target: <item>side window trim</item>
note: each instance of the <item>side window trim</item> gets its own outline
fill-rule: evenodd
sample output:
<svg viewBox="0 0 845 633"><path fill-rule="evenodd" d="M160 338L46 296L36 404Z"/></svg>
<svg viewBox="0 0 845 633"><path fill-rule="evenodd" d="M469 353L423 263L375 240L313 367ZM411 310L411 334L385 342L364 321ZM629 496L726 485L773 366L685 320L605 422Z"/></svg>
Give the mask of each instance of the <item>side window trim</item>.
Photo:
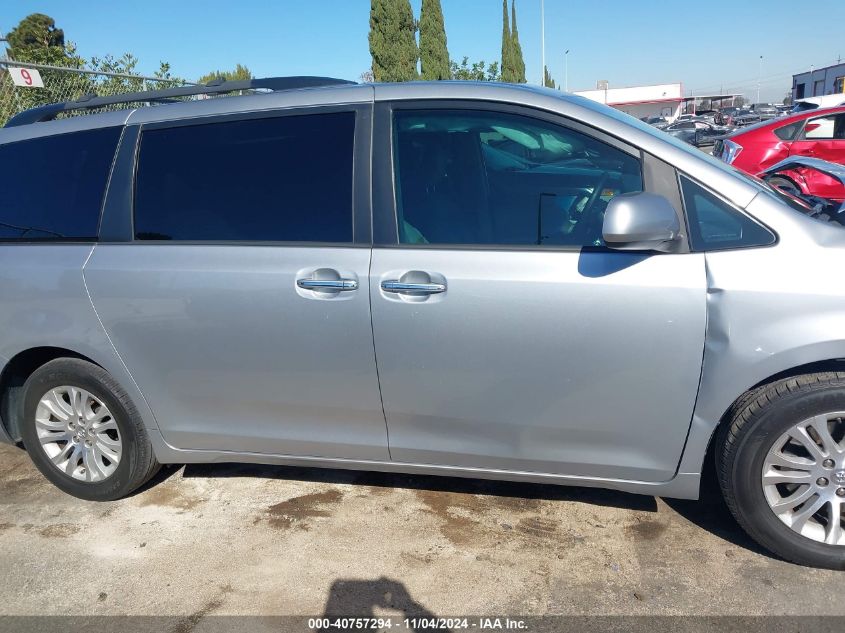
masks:
<svg viewBox="0 0 845 633"><path fill-rule="evenodd" d="M644 156L641 150L625 141L598 129L559 114L526 106L491 101L457 100L420 100L377 101L374 108L372 158L372 169L373 245L377 247L388 247L457 250L552 251L577 252L586 247L519 245L475 245L399 244L398 213L394 173L394 159L393 128L394 112L401 110L452 110L485 111L524 116L567 128L595 139L630 155L639 161L645 189Z"/></svg>
<svg viewBox="0 0 845 633"><path fill-rule="evenodd" d="M146 244L238 246L242 245L300 247L306 248L335 247L372 247L371 180L371 170L373 111L372 103L354 103L295 107L245 112L241 111L210 116L158 121L130 126L138 129L133 151L127 150L127 161L131 160L130 170L131 180L124 189L129 192L119 212L115 209L113 213L119 217L114 220L114 227L121 227L111 235L110 241ZM135 192L142 135L144 131L269 118L337 113L350 112L355 114L353 154L352 213L352 242L257 241L227 240L138 240L135 236Z"/></svg>
<svg viewBox="0 0 845 633"><path fill-rule="evenodd" d="M106 191L100 220L99 241L104 243L119 242L131 242L133 237L133 220L132 207L134 196L134 178L140 126L130 125L124 128L119 144Z"/></svg>
<svg viewBox="0 0 845 633"><path fill-rule="evenodd" d="M674 253L691 253L690 227L684 205L677 169L672 165L648 153L643 152L643 183L645 191L661 195L671 202L683 230Z"/></svg>

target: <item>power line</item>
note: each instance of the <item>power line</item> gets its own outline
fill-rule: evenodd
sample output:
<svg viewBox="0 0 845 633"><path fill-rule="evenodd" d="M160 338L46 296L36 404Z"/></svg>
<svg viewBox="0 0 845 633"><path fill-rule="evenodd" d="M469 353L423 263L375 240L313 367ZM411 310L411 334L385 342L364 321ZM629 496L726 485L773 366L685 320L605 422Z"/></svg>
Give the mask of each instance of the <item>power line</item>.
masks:
<svg viewBox="0 0 845 633"><path fill-rule="evenodd" d="M778 78L793 77L794 75L801 74L808 71L806 66L793 72L780 72L761 76L762 83L770 83L777 80ZM734 80L730 83L734 85L749 85L757 83L757 76ZM715 91L722 86L713 84L712 86L690 88L696 92L702 92ZM831 66L842 62L831 62L824 63L817 65L815 64L809 65L817 70L821 68Z"/></svg>

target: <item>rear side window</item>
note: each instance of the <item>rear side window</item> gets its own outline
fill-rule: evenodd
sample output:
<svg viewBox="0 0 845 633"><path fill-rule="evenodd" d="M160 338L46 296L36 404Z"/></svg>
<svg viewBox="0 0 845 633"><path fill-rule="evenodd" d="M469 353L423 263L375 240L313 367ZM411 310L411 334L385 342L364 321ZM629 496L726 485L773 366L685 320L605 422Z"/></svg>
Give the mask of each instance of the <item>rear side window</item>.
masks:
<svg viewBox="0 0 845 633"><path fill-rule="evenodd" d="M134 214L136 240L352 242L353 157L355 112L343 112L255 119L148 130L142 133L136 187Z"/></svg>
<svg viewBox="0 0 845 633"><path fill-rule="evenodd" d="M736 209L728 203L692 180L682 176L681 185L685 207L688 217L690 229L690 243L694 251L707 251L769 245L775 242L775 236L767 229Z"/></svg>
<svg viewBox="0 0 845 633"><path fill-rule="evenodd" d="M0 240L9 241L61 240L96 240L104 193L121 131L120 126L45 137L0 145Z"/></svg>

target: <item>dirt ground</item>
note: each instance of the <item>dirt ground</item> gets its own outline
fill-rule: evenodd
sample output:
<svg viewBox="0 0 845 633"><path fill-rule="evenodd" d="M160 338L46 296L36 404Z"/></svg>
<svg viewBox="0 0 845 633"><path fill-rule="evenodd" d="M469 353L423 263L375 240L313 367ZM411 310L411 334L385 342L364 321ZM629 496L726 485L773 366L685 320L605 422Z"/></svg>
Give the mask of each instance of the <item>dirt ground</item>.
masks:
<svg viewBox="0 0 845 633"><path fill-rule="evenodd" d="M164 470L138 495L113 503L83 502L65 495L47 483L20 449L0 445L0 615L177 615L187 617L189 631L208 614L299 615L423 612L440 615L473 614L552 614L845 615L841 573L804 568L774 559L747 539L709 485L703 502L674 501L607 491L428 477L240 465L171 467Z"/></svg>

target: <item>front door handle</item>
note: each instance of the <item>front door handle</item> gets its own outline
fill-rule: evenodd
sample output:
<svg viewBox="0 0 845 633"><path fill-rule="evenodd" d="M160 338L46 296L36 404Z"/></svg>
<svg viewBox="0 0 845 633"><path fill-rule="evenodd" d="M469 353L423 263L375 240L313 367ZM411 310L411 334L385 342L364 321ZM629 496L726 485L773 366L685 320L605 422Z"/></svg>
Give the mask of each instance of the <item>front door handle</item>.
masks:
<svg viewBox="0 0 845 633"><path fill-rule="evenodd" d="M428 283L417 283L403 282L399 280L386 280L381 282L381 287L384 291L393 293L422 295L427 294L438 294L446 291L446 284L430 282Z"/></svg>
<svg viewBox="0 0 845 633"><path fill-rule="evenodd" d="M310 279L298 279L296 282L298 287L309 290L324 291L352 291L357 290L359 285L357 280L353 279L340 279L332 280Z"/></svg>

